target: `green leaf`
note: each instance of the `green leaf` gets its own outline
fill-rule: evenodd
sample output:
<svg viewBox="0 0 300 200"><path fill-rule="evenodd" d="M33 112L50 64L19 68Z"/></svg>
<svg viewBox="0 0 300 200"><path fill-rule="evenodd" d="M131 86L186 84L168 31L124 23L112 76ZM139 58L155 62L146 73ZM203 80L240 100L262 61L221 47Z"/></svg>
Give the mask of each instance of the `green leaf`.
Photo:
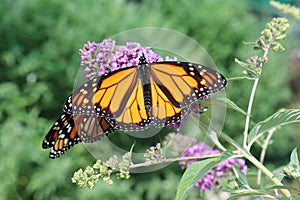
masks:
<svg viewBox="0 0 300 200"><path fill-rule="evenodd" d="M288 164L295 166L299 169L300 169L300 165L297 152L297 148L294 148L291 154L290 159L290 163Z"/></svg>
<svg viewBox="0 0 300 200"><path fill-rule="evenodd" d="M224 161L230 158L231 154L227 153L229 152L223 152L219 157L211 158L195 162L192 163L186 170L182 177L178 187L176 196L176 200L181 200L186 198L188 194L188 193L195 185L198 180L205 175L208 171L219 163Z"/></svg>
<svg viewBox="0 0 300 200"><path fill-rule="evenodd" d="M216 99L222 101L226 103L228 107L241 113L245 115L247 115L247 113L241 108L229 99L227 98L220 98Z"/></svg>
<svg viewBox="0 0 300 200"><path fill-rule="evenodd" d="M284 173L290 177L295 178L299 178L300 176L300 164L297 152L297 148L295 148L292 152L290 157L290 161L288 165L284 168L283 167L283 171L286 172Z"/></svg>
<svg viewBox="0 0 300 200"><path fill-rule="evenodd" d="M233 170L235 174L237 182L239 183L239 185L246 189L249 189L250 188L247 177L246 176L240 169L240 168L234 165L232 166L233 168Z"/></svg>
<svg viewBox="0 0 300 200"><path fill-rule="evenodd" d="M299 192L299 189L295 187L287 185L272 185L274 186L263 188L266 190L282 189L284 189L292 191L292 190L297 192L298 190Z"/></svg>
<svg viewBox="0 0 300 200"><path fill-rule="evenodd" d="M293 194L292 196L292 200L300 200L300 195L298 194ZM285 199L284 198L284 200L285 200Z"/></svg>
<svg viewBox="0 0 300 200"><path fill-rule="evenodd" d="M234 194L233 194L226 200L235 200L239 198L237 197L241 197L245 196L249 197L254 196L261 196L268 197L272 199L277 198L275 197L279 198L276 195L270 192L266 191L249 190L238 190L234 192L236 193Z"/></svg>
<svg viewBox="0 0 300 200"><path fill-rule="evenodd" d="M240 76L242 77L237 77L227 78L228 81L243 80L255 80L255 78L247 76Z"/></svg>
<svg viewBox="0 0 300 200"><path fill-rule="evenodd" d="M259 77L259 76L256 71L255 71L251 68L253 67L248 64L239 60L240 59L235 58L234 62L235 60L235 64L236 63L247 72L247 74L251 75L255 77Z"/></svg>
<svg viewBox="0 0 300 200"><path fill-rule="evenodd" d="M252 130L250 131L248 139L249 145L249 147L263 134L271 129L275 128L279 126L291 123L300 122L300 110L298 109L284 109L277 112L265 120L260 122L254 126Z"/></svg>

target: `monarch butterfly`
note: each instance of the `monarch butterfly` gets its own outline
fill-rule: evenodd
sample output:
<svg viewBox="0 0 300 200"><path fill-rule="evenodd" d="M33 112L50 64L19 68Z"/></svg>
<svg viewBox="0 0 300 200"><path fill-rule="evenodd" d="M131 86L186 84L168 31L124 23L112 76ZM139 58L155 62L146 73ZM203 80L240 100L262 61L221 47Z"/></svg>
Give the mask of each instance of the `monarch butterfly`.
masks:
<svg viewBox="0 0 300 200"><path fill-rule="evenodd" d="M115 130L111 126L104 118L99 116L97 117L94 116L80 115L73 116L72 114L64 113L54 124L48 133L45 137L42 144L42 148L51 148L50 151L49 157L53 159L59 157L63 154L74 145L82 141L90 143L94 142L98 140L106 134L107 134Z"/></svg>
<svg viewBox="0 0 300 200"><path fill-rule="evenodd" d="M190 104L200 99L206 98L210 95L222 89L226 86L226 80L223 75L211 69L198 64L185 62L169 61L147 63L144 55L140 57L138 65L113 71L106 74L98 78L95 78L87 82L80 87L69 97L64 106L64 112L76 115L80 114L89 115L94 115L104 117L114 128L127 131L136 130L143 130L152 125L156 127L162 127L179 122L185 116L189 109Z"/></svg>

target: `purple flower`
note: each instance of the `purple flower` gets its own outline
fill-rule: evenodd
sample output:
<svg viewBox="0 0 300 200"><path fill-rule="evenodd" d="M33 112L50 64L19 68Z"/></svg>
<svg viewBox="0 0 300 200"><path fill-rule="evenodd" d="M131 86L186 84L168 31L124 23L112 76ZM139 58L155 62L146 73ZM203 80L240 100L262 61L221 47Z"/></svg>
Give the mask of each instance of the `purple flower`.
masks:
<svg viewBox="0 0 300 200"><path fill-rule="evenodd" d="M268 57L258 57L257 55L253 55L255 56L252 56L246 60L247 63L254 67L258 67L267 62L268 61Z"/></svg>
<svg viewBox="0 0 300 200"><path fill-rule="evenodd" d="M238 158L232 158L227 160L220 163L212 169L207 172L203 177L199 179L195 186L199 188L204 191L211 189L212 186L216 186L219 185L218 180L219 179L223 177L225 177L231 174L233 165L238 166L243 173L247 173L247 167L245 164L245 160ZM209 146L201 142L199 142L194 145L190 147L187 148L181 155L181 157L197 156L201 156L218 154L221 152L218 150L216 150ZM191 159L193 160L183 161L179 161L179 165L180 165L186 168L190 166L192 162L194 162L199 160L201 159Z"/></svg>
<svg viewBox="0 0 300 200"><path fill-rule="evenodd" d="M256 55L252 56L246 60L248 62L246 63L252 64L257 62L258 58L258 57L259 56Z"/></svg>
<svg viewBox="0 0 300 200"><path fill-rule="evenodd" d="M97 43L88 41L83 48L78 51L81 57L81 66L85 68L84 73L86 78L91 79L95 77L99 77L111 71L138 65L140 56L144 54L148 63L163 61L163 58L159 55L153 52L150 47L142 47L139 43L133 42L128 42L124 45L116 45L115 41L111 39L104 39L101 43ZM172 58L167 57L166 60L176 60L176 58L170 59Z"/></svg>

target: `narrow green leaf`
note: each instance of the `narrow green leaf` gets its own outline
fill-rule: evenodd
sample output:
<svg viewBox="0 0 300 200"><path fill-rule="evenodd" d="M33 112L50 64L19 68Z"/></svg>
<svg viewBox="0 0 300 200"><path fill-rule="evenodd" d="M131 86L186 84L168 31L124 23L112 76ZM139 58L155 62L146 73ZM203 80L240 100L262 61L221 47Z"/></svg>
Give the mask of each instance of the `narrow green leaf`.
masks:
<svg viewBox="0 0 300 200"><path fill-rule="evenodd" d="M297 152L297 148L295 148L292 152L290 157L290 161L288 165L287 166L283 168L283 170L285 174L286 175L293 178L299 178L300 176L300 164Z"/></svg>
<svg viewBox="0 0 300 200"><path fill-rule="evenodd" d="M228 107L241 113L245 115L247 115L247 113L241 108L229 99L227 98L217 98L217 100L222 101L226 103Z"/></svg>
<svg viewBox="0 0 300 200"><path fill-rule="evenodd" d="M233 194L226 200L235 200L239 197L248 196L246 197L257 196L262 196L271 198L272 199L277 198L279 197L274 194L270 192L266 191L249 190L237 190L239 191L235 191L237 192Z"/></svg>
<svg viewBox="0 0 300 200"><path fill-rule="evenodd" d="M192 163L186 170L182 177L178 187L176 196L176 200L181 200L186 198L188 194L188 193L195 185L198 180L205 175L208 171L219 163L229 159L231 154L226 153L222 153L219 157L206 159Z"/></svg>
<svg viewBox="0 0 300 200"><path fill-rule="evenodd" d="M240 169L240 168L234 165L232 166L234 171L234 172L236 176L236 178L239 183L239 186L240 184L243 188L248 189L250 188L247 177L246 176Z"/></svg>
<svg viewBox="0 0 300 200"><path fill-rule="evenodd" d="M298 168L296 169L300 169L300 165L297 151L297 148L294 148L291 154L290 159L290 160L289 164L294 166Z"/></svg>
<svg viewBox="0 0 300 200"><path fill-rule="evenodd" d="M271 1L270 2L271 5L284 13L294 17L299 20L300 20L300 9L294 6L292 6L288 4L278 3L280 2L274 1L273 0Z"/></svg>
<svg viewBox="0 0 300 200"><path fill-rule="evenodd" d="M222 133L215 129L210 126L211 120L209 117L204 115L200 119L200 123L201 125L199 126L200 130L207 133L209 137L217 147L223 151L226 151L226 149L220 142L218 138L220 133Z"/></svg>
<svg viewBox="0 0 300 200"><path fill-rule="evenodd" d="M263 188L266 190L282 189L284 189L292 191L299 191L299 189L295 187L287 185L280 186L278 185L274 185L274 186Z"/></svg>
<svg viewBox="0 0 300 200"><path fill-rule="evenodd" d="M277 112L265 120L260 122L254 126L252 130L250 131L248 139L249 145L249 147L263 134L273 128L275 128L279 126L291 123L300 122L300 110L298 109L284 109Z"/></svg>
<svg viewBox="0 0 300 200"><path fill-rule="evenodd" d="M242 80L255 80L255 78L247 76L242 76L240 77L225 78L229 81Z"/></svg>
<svg viewBox="0 0 300 200"><path fill-rule="evenodd" d="M251 69L252 67L246 63L239 60L240 59L235 58L234 62L235 60L235 64L236 63L242 68L250 75L254 76L255 77L259 77L259 75L252 69Z"/></svg>

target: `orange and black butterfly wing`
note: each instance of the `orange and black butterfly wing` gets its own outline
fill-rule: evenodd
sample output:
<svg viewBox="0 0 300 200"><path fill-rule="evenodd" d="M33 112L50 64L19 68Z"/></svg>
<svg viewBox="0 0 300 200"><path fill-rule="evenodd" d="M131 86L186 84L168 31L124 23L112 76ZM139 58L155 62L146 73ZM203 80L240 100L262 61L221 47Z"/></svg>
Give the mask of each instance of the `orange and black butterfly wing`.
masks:
<svg viewBox="0 0 300 200"><path fill-rule="evenodd" d="M92 143L99 140L106 135L114 131L116 131L115 130L105 118L103 117L91 115L75 115L74 117L75 125L77 129L80 134L80 137L82 141L88 143Z"/></svg>
<svg viewBox="0 0 300 200"><path fill-rule="evenodd" d="M86 83L75 91L73 95L67 101L64 107L64 111L69 113L78 114L96 115L98 116L105 117L109 124L110 124L115 128L123 130L137 130L144 129L150 122L149 115L144 108L144 101L143 86L140 78L138 77L139 73L137 67L129 67L109 73L99 78L94 79Z"/></svg>
<svg viewBox="0 0 300 200"><path fill-rule="evenodd" d="M95 109L93 103L93 98L95 93L98 89L99 78L95 78L85 83L80 87L71 95L68 98L64 105L64 107L63 111L66 113L77 115L86 114L90 115L95 114Z"/></svg>
<svg viewBox="0 0 300 200"><path fill-rule="evenodd" d="M222 89L226 86L226 79L219 73L211 69L198 64L194 64L185 62L177 62L171 61L169 62L160 62L151 64L151 83L152 105L152 112L151 114L156 124L165 125L177 123L179 121L185 116L189 109L189 106L194 102L200 99L206 98L212 94Z"/></svg>
<svg viewBox="0 0 300 200"><path fill-rule="evenodd" d="M59 157L65 153L69 149L76 144L82 141L90 143L100 140L103 136L114 131L112 127L104 118L99 116L85 115L75 115L64 113L54 124L48 133L45 137L42 144L42 148L50 148L50 152L49 157L53 159Z"/></svg>
<svg viewBox="0 0 300 200"><path fill-rule="evenodd" d="M182 112L187 109L184 107L180 107L180 106L179 102L174 101L174 97L170 94L166 92L164 92L165 87L165 86L160 85L162 86L156 85L152 78L151 81L151 100L152 104L151 111L151 116L153 120L152 124L156 127L163 127L169 124L174 124L180 121L184 116L187 112Z"/></svg>
<svg viewBox="0 0 300 200"><path fill-rule="evenodd" d="M98 78L95 78L87 82L77 89L68 99L65 103L64 108L64 112L71 113L75 115L78 114L97 115L110 118L115 118L121 115L128 100L133 91L137 81L137 72L136 67L127 68L111 72Z"/></svg>
<svg viewBox="0 0 300 200"><path fill-rule="evenodd" d="M80 136L79 136L74 124L74 122L72 114L70 114L64 113L54 124L48 133L45 137L42 143L42 148L50 148L50 152L49 157L53 159L59 157L63 154L74 145L80 142L81 142Z"/></svg>
<svg viewBox="0 0 300 200"><path fill-rule="evenodd" d="M124 106L123 110L121 110L120 114L115 117L117 118L107 118L107 119L112 125L118 129L128 131L139 130L143 130L147 128L151 122L151 120L148 112L146 111L144 98L143 87L141 79L138 79L128 100L124 102L125 106Z"/></svg>
<svg viewBox="0 0 300 200"><path fill-rule="evenodd" d="M155 127L160 127L179 122L185 116L189 109L190 104L200 99L205 98L215 92L225 87L226 83L226 79L220 74L212 69L206 68L201 65L183 62L159 62L151 64L141 63L139 66L126 68L114 71L86 83L74 92L65 104L64 111L69 113L101 116L106 118L107 122L117 129L126 130L142 130L152 123ZM145 83L148 84L148 97L151 101L150 109L145 109ZM143 74L139 69L144 68L146 64L150 66L150 70ZM141 77L145 77L150 80L143 81Z"/></svg>

